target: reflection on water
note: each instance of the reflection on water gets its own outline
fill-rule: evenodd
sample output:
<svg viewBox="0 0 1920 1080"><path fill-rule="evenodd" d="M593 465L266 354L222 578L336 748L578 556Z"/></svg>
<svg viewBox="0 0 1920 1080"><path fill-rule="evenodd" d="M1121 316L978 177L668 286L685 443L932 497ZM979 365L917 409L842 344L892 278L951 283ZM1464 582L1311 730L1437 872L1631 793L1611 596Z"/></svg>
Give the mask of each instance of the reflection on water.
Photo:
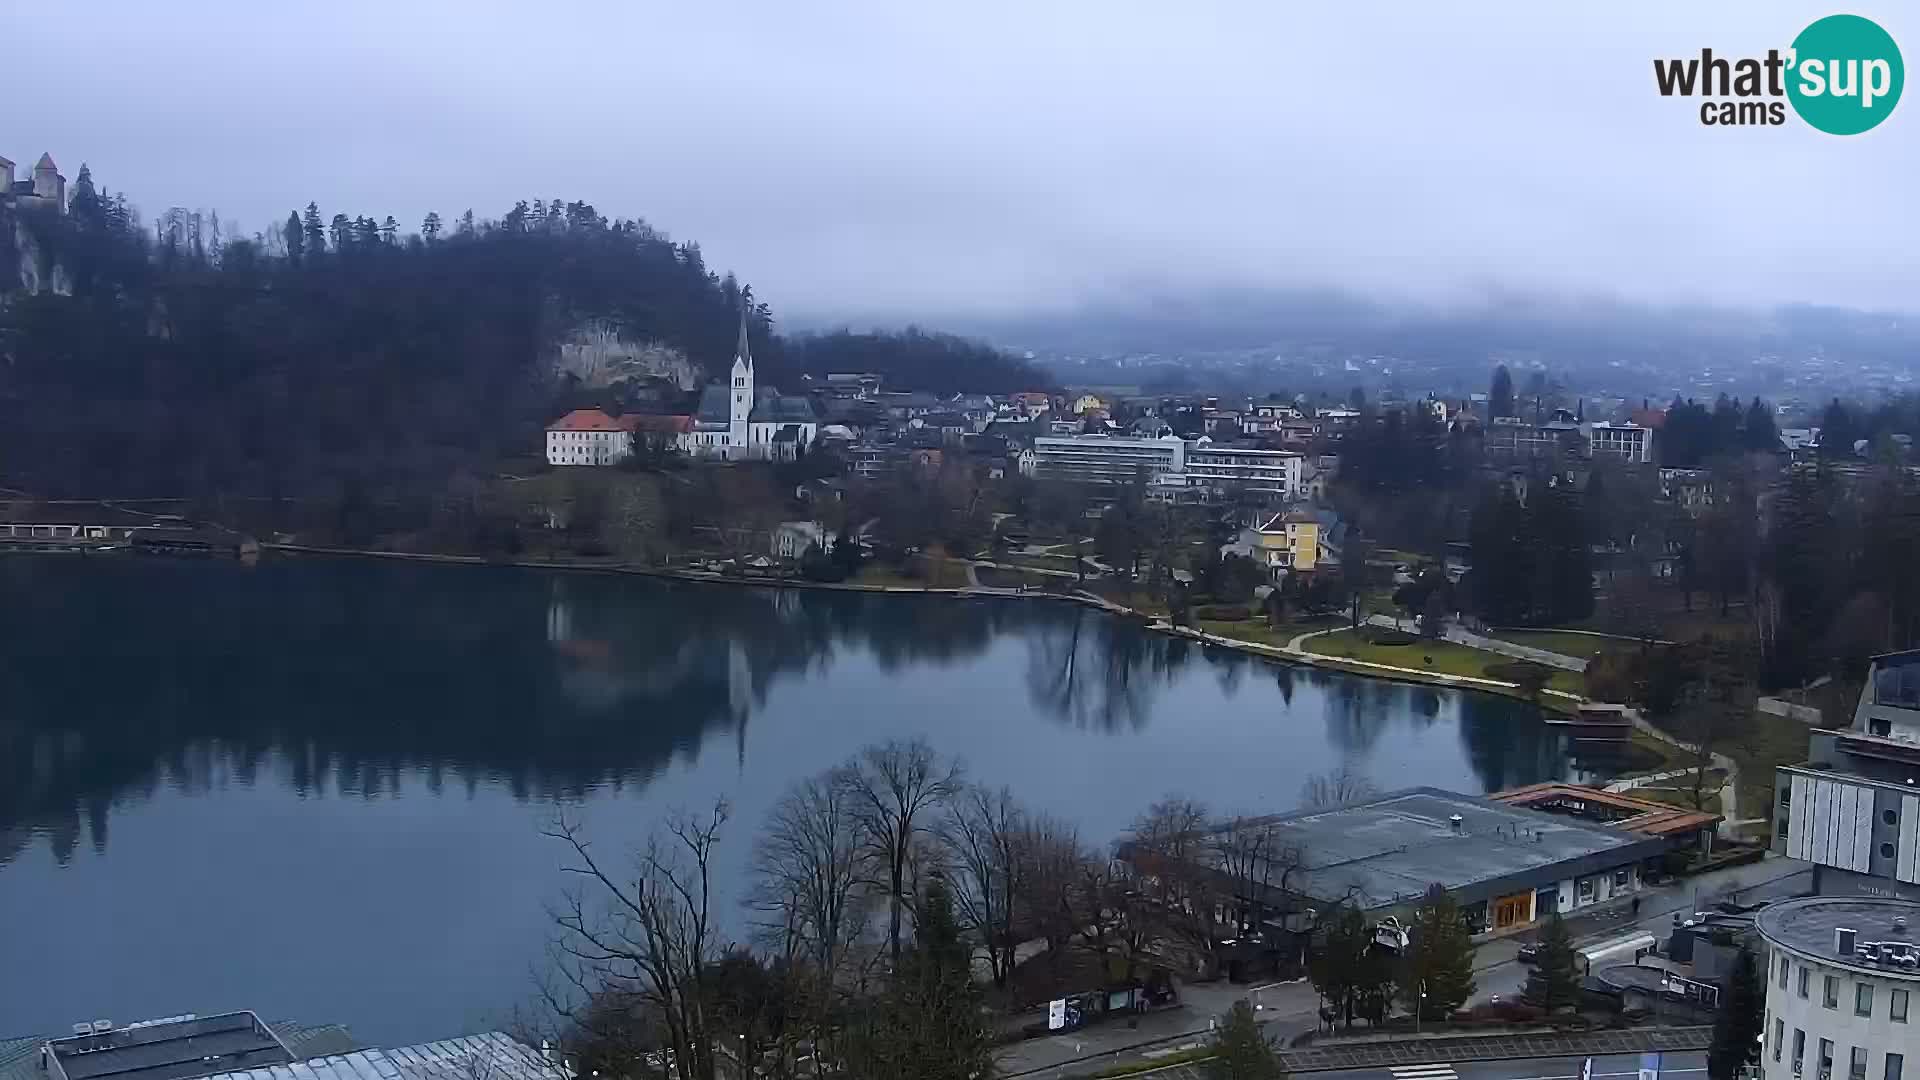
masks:
<svg viewBox="0 0 1920 1080"><path fill-rule="evenodd" d="M783 787L883 738L917 735L1100 844L1116 836L1145 804L1173 790L1204 798L1224 813L1289 810L1309 775L1351 765L1386 788L1420 783L1480 791L1607 768L1569 760L1564 743L1518 702L1293 668L1145 631L1080 606L1041 600L967 600L697 586L624 577L356 561L222 563L9 556L0 567L0 928L0 970L33 970L34 979L0 979L0 1033L59 1029L79 1015L129 1017L236 1008L350 1025L363 1039L400 1045L497 1025L527 994L547 936L541 909L559 885L557 855L537 833L554 800L567 800L613 850L642 838L666 810L726 796L737 810L716 875L729 912L742 896L752 834Z"/></svg>
<svg viewBox="0 0 1920 1080"><path fill-rule="evenodd" d="M1367 754L1384 739L1438 722L1448 693L1279 665L1147 631L1066 603L913 598L685 585L620 578L386 564L272 563L248 571L224 564L12 558L0 563L7 617L0 626L0 864L41 834L63 864L83 841L104 853L113 810L167 789L196 794L269 781L298 793L370 798L398 790L402 774L417 773L432 795L449 786L504 785L518 798L578 797L594 789L642 784L676 760L691 760L716 733L731 733L733 754L745 756L748 727L777 680L830 680L837 658L859 652L888 674L972 662L1011 639L1024 655L1021 679L1035 714L1078 730L1120 737L1169 720L1154 712L1163 689L1204 668L1228 709L1254 707L1268 683L1286 708L1303 685L1322 698L1326 746L1343 759ZM1516 723L1513 704L1474 697L1459 727L1466 754L1485 790L1568 772L1562 746L1534 724Z"/></svg>

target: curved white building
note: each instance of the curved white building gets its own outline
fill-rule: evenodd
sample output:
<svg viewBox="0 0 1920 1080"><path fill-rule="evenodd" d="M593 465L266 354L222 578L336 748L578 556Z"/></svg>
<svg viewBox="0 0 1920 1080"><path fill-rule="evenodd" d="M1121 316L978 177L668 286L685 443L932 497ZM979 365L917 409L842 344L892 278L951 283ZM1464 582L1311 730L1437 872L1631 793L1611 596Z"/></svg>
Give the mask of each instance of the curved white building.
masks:
<svg viewBox="0 0 1920 1080"><path fill-rule="evenodd" d="M1760 1070L1767 1080L1902 1080L1909 1061L1920 1079L1920 964L1920 903L1886 899L1814 897L1777 904L1760 911L1756 927L1767 943L1767 1005Z"/></svg>

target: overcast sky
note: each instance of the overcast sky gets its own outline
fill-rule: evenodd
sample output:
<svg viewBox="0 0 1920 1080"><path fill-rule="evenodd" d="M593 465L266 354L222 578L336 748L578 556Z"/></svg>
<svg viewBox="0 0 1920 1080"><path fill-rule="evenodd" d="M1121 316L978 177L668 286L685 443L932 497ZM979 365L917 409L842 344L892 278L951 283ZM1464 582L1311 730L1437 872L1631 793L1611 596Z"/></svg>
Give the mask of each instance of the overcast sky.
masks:
<svg viewBox="0 0 1920 1080"><path fill-rule="evenodd" d="M1363 3L1022 0L1007 3L575 2L181 3L63 6L0 3L0 153L25 168L49 150L70 179L84 160L107 188L127 191L149 219L170 205L209 208L256 231L314 199L322 209L418 222L427 210L497 217L517 198L587 199L610 217L641 216L677 239L699 240L712 267L732 268L787 315L922 318L1046 308L1138 290L1255 283L1347 286L1378 294L1454 299L1491 286L1606 293L1637 299L1755 304L1794 300L1911 309L1920 293L1920 102L1908 101L1866 136L1826 137L1791 118L1785 127L1703 128L1694 103L1655 94L1651 58L1785 48L1807 22L1840 9L1871 16L1920 56L1920 18L1892 2L1840 8L1803 3Z"/></svg>

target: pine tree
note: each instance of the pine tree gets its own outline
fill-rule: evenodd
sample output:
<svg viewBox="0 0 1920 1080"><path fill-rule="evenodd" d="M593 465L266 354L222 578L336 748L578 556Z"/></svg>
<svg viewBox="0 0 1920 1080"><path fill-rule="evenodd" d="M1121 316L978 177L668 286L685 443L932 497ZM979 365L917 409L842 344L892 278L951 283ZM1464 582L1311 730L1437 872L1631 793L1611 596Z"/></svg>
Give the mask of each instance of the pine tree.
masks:
<svg viewBox="0 0 1920 1080"><path fill-rule="evenodd" d="M1778 429L1771 411L1756 395L1748 408L1743 428L1742 439L1745 449L1755 452L1773 452L1780 449Z"/></svg>
<svg viewBox="0 0 1920 1080"><path fill-rule="evenodd" d="M1401 980L1402 996L1410 1009L1418 1009L1422 1020L1443 1020L1467 1002L1474 989L1472 961L1474 949L1469 929L1453 898L1438 884L1431 884L1414 917L1411 942L1405 957L1406 970Z"/></svg>
<svg viewBox="0 0 1920 1080"><path fill-rule="evenodd" d="M1525 994L1527 999L1549 1011L1576 1004L1582 979L1570 933L1557 910L1551 917L1542 934L1539 951L1534 969L1529 974Z"/></svg>
<svg viewBox="0 0 1920 1080"><path fill-rule="evenodd" d="M1309 955L1308 971L1310 980L1348 1028L1356 1017L1381 1020L1391 1000L1394 974L1390 960L1375 946L1372 933L1360 909L1349 904L1329 911L1320 919L1321 938Z"/></svg>
<svg viewBox="0 0 1920 1080"><path fill-rule="evenodd" d="M1273 1046L1261 1032L1251 1007L1244 1001L1238 1001L1232 1007L1223 1025L1216 1035L1213 1048L1214 1056L1205 1064L1205 1075L1214 1080L1277 1080L1285 1075L1281 1067Z"/></svg>
<svg viewBox="0 0 1920 1080"><path fill-rule="evenodd" d="M316 202L310 202L305 210L302 225L305 236L304 252L315 255L326 251L326 233Z"/></svg>
<svg viewBox="0 0 1920 1080"><path fill-rule="evenodd" d="M850 1075L923 1078L927 1080L978 1080L992 1075L993 1031L985 1021L971 969L971 948L962 936L946 886L937 876L920 897L915 939L883 996L862 1012L846 1035L846 1064Z"/></svg>
<svg viewBox="0 0 1920 1080"><path fill-rule="evenodd" d="M296 264L302 261L304 249L304 230L298 213L291 210L287 221L283 227L283 235L288 259Z"/></svg>
<svg viewBox="0 0 1920 1080"><path fill-rule="evenodd" d="M1765 992L1751 949L1743 948L1737 957L1717 1014L1707 1062L1710 1080L1732 1080L1745 1065L1759 1062L1764 1022Z"/></svg>
<svg viewBox="0 0 1920 1080"><path fill-rule="evenodd" d="M1506 365L1498 365L1495 370L1492 381L1489 398L1489 417L1510 417L1514 415L1514 389L1511 375Z"/></svg>

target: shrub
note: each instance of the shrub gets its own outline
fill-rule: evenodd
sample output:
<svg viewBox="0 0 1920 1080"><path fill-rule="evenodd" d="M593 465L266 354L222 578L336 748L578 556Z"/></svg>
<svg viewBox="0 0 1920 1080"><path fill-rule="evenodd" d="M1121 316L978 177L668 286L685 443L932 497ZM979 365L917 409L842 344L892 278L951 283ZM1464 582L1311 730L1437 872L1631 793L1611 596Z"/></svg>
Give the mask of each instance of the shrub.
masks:
<svg viewBox="0 0 1920 1080"><path fill-rule="evenodd" d="M1403 646L1413 644L1420 640L1417 636L1396 630L1375 627L1362 630L1366 640L1375 645L1388 646Z"/></svg>

